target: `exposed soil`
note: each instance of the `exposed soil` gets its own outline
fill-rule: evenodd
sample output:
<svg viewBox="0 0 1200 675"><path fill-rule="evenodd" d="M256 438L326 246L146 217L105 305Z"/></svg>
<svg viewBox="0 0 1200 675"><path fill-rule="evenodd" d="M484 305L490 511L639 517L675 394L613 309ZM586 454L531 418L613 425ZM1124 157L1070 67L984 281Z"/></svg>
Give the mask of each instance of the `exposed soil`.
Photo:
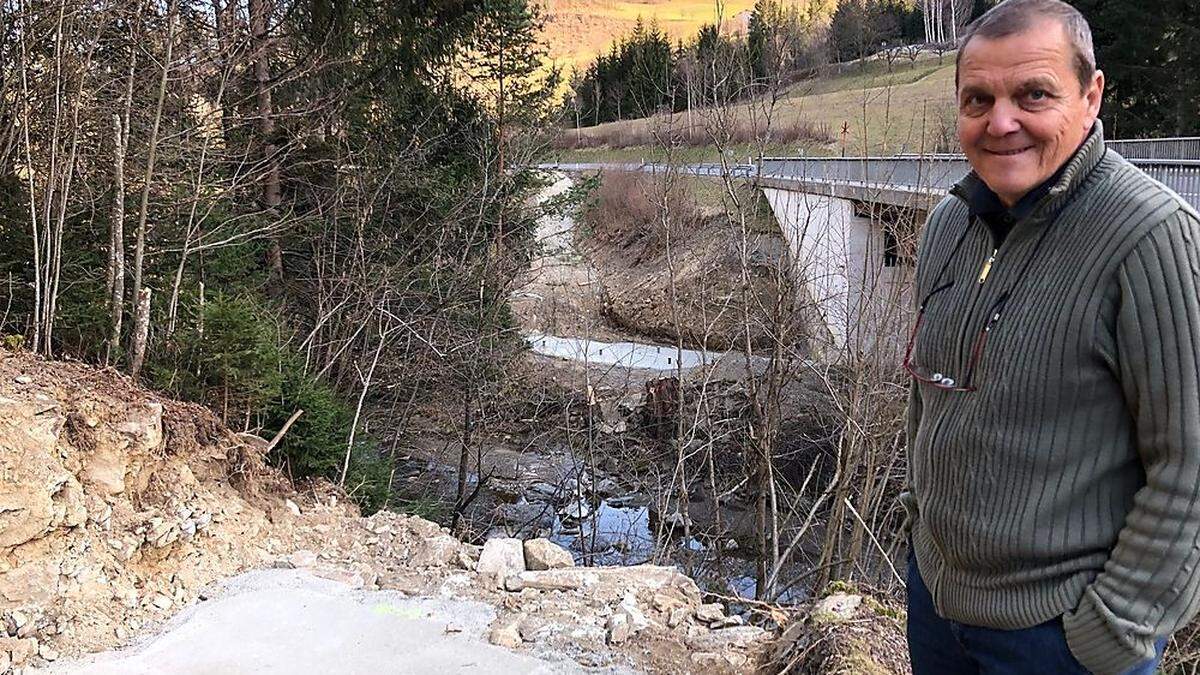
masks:
<svg viewBox="0 0 1200 675"><path fill-rule="evenodd" d="M756 348L768 345L780 329L769 325L777 321L794 328L789 298L780 296L780 279L786 279L786 244L754 205L749 205L744 232L740 218L734 222L721 208L700 202L719 200L714 185L693 189L683 185L667 206L672 214L669 233L656 212L653 179L635 174L605 176L599 186L598 203L582 213L542 221L537 234L544 250L521 280L511 303L524 330L557 336L613 340L627 339L706 350L743 350L747 340ZM570 178L561 177L543 194L549 198L570 188Z"/></svg>
<svg viewBox="0 0 1200 675"><path fill-rule="evenodd" d="M605 295L603 281L597 268L577 247L579 235L574 214L567 214L561 217L545 217L539 222L536 238L541 250L518 281L510 303L523 331L567 337L614 339L621 337L621 333L604 318L603 299ZM541 199L546 200L559 196L571 188L574 179L554 174L552 185L542 192Z"/></svg>
<svg viewBox="0 0 1200 675"><path fill-rule="evenodd" d="M179 610L216 595L214 583L248 569L295 568L352 589L384 589L415 597L436 597L484 603L495 615L485 639L586 671L731 672L752 666L770 635L759 627L726 628L693 616L701 595L694 582L668 567L611 568L545 583L521 561L500 573L482 570L488 550L460 542L443 528L420 518L384 512L363 519L332 485L317 485L297 492L283 476L263 464L264 440L227 430L208 410L158 397L115 372L0 350L0 468L6 477L0 495L0 673L122 646L152 634ZM223 644L196 644L189 649L221 651ZM310 631L338 630L335 626L314 625ZM513 587L510 576L531 574ZM615 613L627 617L612 625Z"/></svg>

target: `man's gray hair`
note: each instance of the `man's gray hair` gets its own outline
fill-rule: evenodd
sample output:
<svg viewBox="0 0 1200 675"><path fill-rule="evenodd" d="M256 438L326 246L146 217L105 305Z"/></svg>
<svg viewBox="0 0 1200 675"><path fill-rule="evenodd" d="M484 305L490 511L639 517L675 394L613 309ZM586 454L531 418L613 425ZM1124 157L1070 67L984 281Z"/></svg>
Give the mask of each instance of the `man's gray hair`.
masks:
<svg viewBox="0 0 1200 675"><path fill-rule="evenodd" d="M1042 19L1053 19L1061 25L1074 53L1075 71L1082 88L1086 89L1096 70L1096 65L1091 30L1084 16L1076 9L1062 0L1004 0L981 16L969 26L961 39L956 60L956 86L957 82L957 65L968 43L975 37L998 39L1023 32Z"/></svg>

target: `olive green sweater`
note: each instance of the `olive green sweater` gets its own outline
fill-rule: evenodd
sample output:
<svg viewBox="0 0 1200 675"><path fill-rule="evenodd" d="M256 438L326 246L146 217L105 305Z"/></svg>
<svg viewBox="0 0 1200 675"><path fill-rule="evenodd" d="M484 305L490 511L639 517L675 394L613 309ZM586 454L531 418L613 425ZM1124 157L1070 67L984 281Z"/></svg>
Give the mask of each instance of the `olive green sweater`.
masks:
<svg viewBox="0 0 1200 675"><path fill-rule="evenodd" d="M1153 642L1185 625L1200 605L1200 230L1200 218L1181 198L1105 147L1098 127L1047 195L1003 240L984 283L977 280L995 246L987 226L969 217L965 196L979 178L969 175L931 212L921 246L916 295L918 302L938 286L953 284L929 298L911 359L918 371L964 378L977 337L1002 293L1011 294L987 339L971 380L977 391L956 393L914 381L910 401L908 490L902 496L918 565L942 617L967 624L1006 629L1029 627L1062 615L1070 648L1081 663L1097 673L1118 673L1153 654Z"/></svg>

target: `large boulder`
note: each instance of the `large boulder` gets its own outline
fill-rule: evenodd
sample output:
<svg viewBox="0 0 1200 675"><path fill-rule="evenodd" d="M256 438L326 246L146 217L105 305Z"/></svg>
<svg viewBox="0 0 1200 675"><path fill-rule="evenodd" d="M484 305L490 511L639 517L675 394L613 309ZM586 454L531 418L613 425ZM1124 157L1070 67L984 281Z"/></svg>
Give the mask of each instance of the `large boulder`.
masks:
<svg viewBox="0 0 1200 675"><path fill-rule="evenodd" d="M679 605L695 606L700 604L701 593L694 580L681 573L675 567L665 566L639 565L627 567L564 568L523 572L509 576L505 585L506 590L516 592L526 589L547 590L581 590L601 601L620 602L631 592L644 598L649 606L655 595L673 596Z"/></svg>
<svg viewBox="0 0 1200 675"><path fill-rule="evenodd" d="M717 603L711 603L707 604L703 604L696 608L694 614L695 618L700 621L707 624L711 624L719 622L726 618L723 605Z"/></svg>
<svg viewBox="0 0 1200 675"><path fill-rule="evenodd" d="M525 569L533 571L574 567L574 559L570 552L546 539L534 539L523 542Z"/></svg>
<svg viewBox="0 0 1200 675"><path fill-rule="evenodd" d="M861 595L836 592L820 600L813 608L811 615L812 621L818 623L842 623L854 619L864 599Z"/></svg>
<svg viewBox="0 0 1200 675"><path fill-rule="evenodd" d="M561 568L549 570L528 571L509 576L506 581L505 587L508 591L517 592L527 589L531 589L547 591L568 591L585 589L598 585L600 578L597 568Z"/></svg>
<svg viewBox="0 0 1200 675"><path fill-rule="evenodd" d="M607 633L607 643L614 645L621 644L629 639L633 633L633 630L627 616L621 613L615 613L609 617L606 625Z"/></svg>
<svg viewBox="0 0 1200 675"><path fill-rule="evenodd" d="M123 493L126 488L126 474L128 470L128 454L121 449L111 445L104 445L92 451L80 475L86 485L102 495L115 495Z"/></svg>
<svg viewBox="0 0 1200 675"><path fill-rule="evenodd" d="M525 571L525 563L523 546L521 540L513 538L494 538L488 540L485 544L476 567L477 571L481 577L500 588L504 588L505 580L510 576L519 574Z"/></svg>
<svg viewBox="0 0 1200 675"><path fill-rule="evenodd" d="M458 558L460 543L455 537L447 534L443 534L423 539L417 546L411 562L414 566L428 567L441 567L458 564Z"/></svg>

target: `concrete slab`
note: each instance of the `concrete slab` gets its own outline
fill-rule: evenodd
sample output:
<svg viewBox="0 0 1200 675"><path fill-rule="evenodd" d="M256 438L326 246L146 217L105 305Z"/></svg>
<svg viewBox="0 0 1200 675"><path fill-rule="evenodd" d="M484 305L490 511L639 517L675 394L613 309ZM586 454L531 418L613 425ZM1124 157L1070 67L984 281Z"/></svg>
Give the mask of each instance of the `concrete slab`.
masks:
<svg viewBox="0 0 1200 675"><path fill-rule="evenodd" d="M82 661L57 663L40 672L68 675L125 675L171 673L175 675L419 673L554 674L584 671L572 661L551 662L493 646L486 641L486 628L495 616L494 608L481 603L439 598L407 598L390 591L362 591L297 570L264 570L243 574L228 581L208 600L189 608L168 622L161 633L125 650L94 656ZM446 632L449 625L462 632Z"/></svg>

